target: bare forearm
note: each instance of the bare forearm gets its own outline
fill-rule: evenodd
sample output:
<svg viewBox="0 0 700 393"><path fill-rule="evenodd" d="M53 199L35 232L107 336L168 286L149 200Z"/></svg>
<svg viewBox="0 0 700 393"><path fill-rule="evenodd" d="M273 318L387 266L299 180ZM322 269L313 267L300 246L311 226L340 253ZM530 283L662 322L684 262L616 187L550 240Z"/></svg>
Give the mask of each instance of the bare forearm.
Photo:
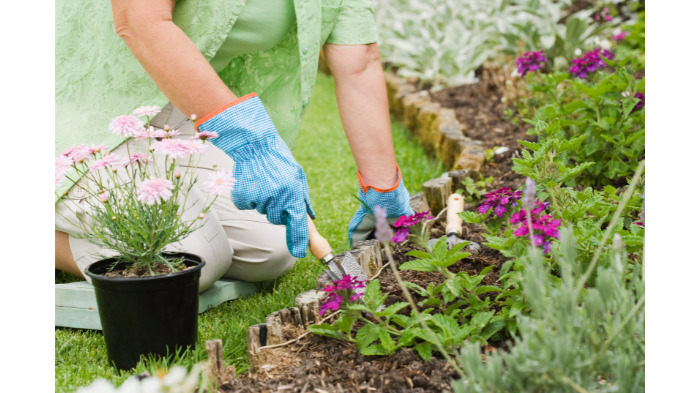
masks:
<svg viewBox="0 0 700 393"><path fill-rule="evenodd" d="M383 71L376 44L364 45L336 45L326 44L324 50L334 77L337 97L341 119L357 166L366 184L381 188L389 188L397 182L396 163L391 132L387 93Z"/></svg>
<svg viewBox="0 0 700 393"><path fill-rule="evenodd" d="M223 83L214 70L185 33L172 22L172 2L166 1L142 2L138 1L134 4L128 1L113 0L113 11L116 30L156 84L169 100L185 114L193 114L202 117L236 98L227 86Z"/></svg>

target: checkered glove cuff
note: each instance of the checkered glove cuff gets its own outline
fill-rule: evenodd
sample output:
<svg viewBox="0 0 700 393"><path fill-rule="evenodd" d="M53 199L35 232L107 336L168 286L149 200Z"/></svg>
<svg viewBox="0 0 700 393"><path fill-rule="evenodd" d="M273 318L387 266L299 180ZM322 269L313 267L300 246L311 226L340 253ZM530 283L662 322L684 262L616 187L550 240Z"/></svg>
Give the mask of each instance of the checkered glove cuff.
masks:
<svg viewBox="0 0 700 393"><path fill-rule="evenodd" d="M274 224L286 226L287 247L293 256L300 258L305 256L309 240L307 214L315 218L310 202L307 182L304 171L296 161L287 146L281 138L258 96L253 93L236 101L231 105L197 122L197 128L201 131L217 132L220 137L211 139L212 144L223 151L235 161L234 174L236 181L232 194L233 201L240 210L254 209L267 216L268 221Z"/></svg>
<svg viewBox="0 0 700 393"><path fill-rule="evenodd" d="M373 209L378 205L387 210L387 218L395 218L400 216L413 214L410 204L410 196L404 185L400 170L398 171L399 179L396 186L389 190L376 190L372 187L363 186L359 171L358 173L359 199L363 202L352 218L349 227L348 235L351 246L353 242L353 234L364 219L375 214L368 210L365 204Z"/></svg>

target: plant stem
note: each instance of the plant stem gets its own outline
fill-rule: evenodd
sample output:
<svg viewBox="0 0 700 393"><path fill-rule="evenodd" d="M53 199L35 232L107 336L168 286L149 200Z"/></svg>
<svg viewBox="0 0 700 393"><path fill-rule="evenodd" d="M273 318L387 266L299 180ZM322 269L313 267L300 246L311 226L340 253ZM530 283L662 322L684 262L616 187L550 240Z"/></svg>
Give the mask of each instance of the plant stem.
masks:
<svg viewBox="0 0 700 393"><path fill-rule="evenodd" d="M602 252L603 247L607 242L611 235L614 227L622 212L629 201L641 176L645 164L645 160L642 160L639 165L630 183L630 185L623 196L623 198L612 218L605 233L596 250L594 257L580 281L575 292L578 294L581 290L592 273L597 263Z"/></svg>
<svg viewBox="0 0 700 393"><path fill-rule="evenodd" d="M580 393L591 393L567 377L563 376L560 378L575 390Z"/></svg>
<svg viewBox="0 0 700 393"><path fill-rule="evenodd" d="M446 360L460 376L463 379L467 379L467 375L465 371L459 367L451 356L447 352L439 341L435 334L427 325L423 319L422 315L418 309L408 289L402 279L401 279L392 256L391 251L386 241L384 244L385 251L389 259L389 264L392 270L392 272L404 295L408 301L411 307L416 314L418 321L421 326L431 338L440 352Z"/></svg>

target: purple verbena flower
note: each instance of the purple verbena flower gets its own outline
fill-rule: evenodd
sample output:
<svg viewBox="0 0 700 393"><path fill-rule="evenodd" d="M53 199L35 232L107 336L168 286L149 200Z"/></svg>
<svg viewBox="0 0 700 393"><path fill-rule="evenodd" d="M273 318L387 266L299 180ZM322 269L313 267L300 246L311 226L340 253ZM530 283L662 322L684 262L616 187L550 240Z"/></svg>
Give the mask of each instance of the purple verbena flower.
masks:
<svg viewBox="0 0 700 393"><path fill-rule="evenodd" d="M524 52L516 61L516 64L518 67L517 71L519 72L521 77L524 77L529 71L533 72L543 67L547 60L543 50L538 52L528 51Z"/></svg>
<svg viewBox="0 0 700 393"><path fill-rule="evenodd" d="M637 93L636 93L634 97L640 99L640 102L637 103L635 107L635 110L638 110L644 107L645 105L645 96L643 93L639 92Z"/></svg>
<svg viewBox="0 0 700 393"><path fill-rule="evenodd" d="M329 285L322 289L322 291L327 293L322 302L319 312L320 315L324 315L327 311L335 311L339 309L343 306L353 302L361 298L364 293L358 292L358 290L365 287L365 281L359 279L355 276L345 275L342 279L333 281L333 285Z"/></svg>
<svg viewBox="0 0 700 393"><path fill-rule="evenodd" d="M554 215L541 214L549 204L544 202L537 200L536 207L531 211L532 227L532 240L534 245L538 246L542 245L544 250L545 254L549 253L551 246L550 239L559 239L560 235L558 229L561 223L561 219L554 219ZM513 234L517 237L530 235L530 230L527 220L527 212L523 209L514 215L510 221L511 224L520 225L515 230Z"/></svg>
<svg viewBox="0 0 700 393"><path fill-rule="evenodd" d="M486 201L476 209L480 214L486 214L491 209L500 219L507 210L509 206L513 206L517 205L517 201L521 198L522 192L520 191L513 192L507 187L503 187L497 190L489 192L485 195ZM487 218L487 219L491 216L491 212Z"/></svg>
<svg viewBox="0 0 700 393"><path fill-rule="evenodd" d="M593 72L598 69L607 66L601 56L610 60L614 58L614 54L606 49L599 48L588 52L581 57L573 59L573 65L570 69L570 74L581 79L585 79L588 74Z"/></svg>
<svg viewBox="0 0 700 393"><path fill-rule="evenodd" d="M395 228L397 228L396 232L391 240L393 242L397 244L404 241L408 237L410 232L409 228L426 220L432 219L433 217L429 210L424 212L417 213L410 215L405 215L398 218L392 225Z"/></svg>

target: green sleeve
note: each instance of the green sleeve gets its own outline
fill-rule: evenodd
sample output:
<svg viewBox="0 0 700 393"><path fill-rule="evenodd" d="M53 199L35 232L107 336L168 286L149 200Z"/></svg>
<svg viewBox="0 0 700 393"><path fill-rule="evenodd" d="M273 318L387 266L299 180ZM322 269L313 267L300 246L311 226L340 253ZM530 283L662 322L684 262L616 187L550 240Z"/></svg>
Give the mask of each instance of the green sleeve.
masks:
<svg viewBox="0 0 700 393"><path fill-rule="evenodd" d="M372 0L344 0L333 28L326 42L333 44L352 45L367 44L377 42L377 37Z"/></svg>

